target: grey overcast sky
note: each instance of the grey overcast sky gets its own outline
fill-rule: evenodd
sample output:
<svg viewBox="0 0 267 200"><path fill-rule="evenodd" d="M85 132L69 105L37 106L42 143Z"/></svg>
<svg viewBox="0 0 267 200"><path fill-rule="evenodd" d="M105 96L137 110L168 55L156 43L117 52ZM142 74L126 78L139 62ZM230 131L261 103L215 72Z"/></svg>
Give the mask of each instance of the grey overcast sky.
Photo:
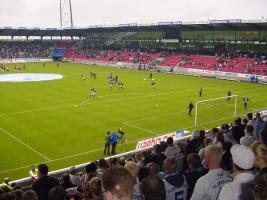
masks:
<svg viewBox="0 0 267 200"><path fill-rule="evenodd" d="M267 0L72 0L74 26L81 27L93 25L132 23L150 23L162 21L195 21L213 19L261 19L262 17L267 18ZM23 27L59 27L59 4L60 0L0 0L0 27L8 26Z"/></svg>

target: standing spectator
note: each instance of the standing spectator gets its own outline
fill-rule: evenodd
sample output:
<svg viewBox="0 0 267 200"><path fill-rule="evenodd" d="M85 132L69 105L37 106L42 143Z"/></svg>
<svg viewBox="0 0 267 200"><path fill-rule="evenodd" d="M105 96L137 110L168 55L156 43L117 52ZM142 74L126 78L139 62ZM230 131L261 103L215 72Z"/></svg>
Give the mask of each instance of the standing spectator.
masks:
<svg viewBox="0 0 267 200"><path fill-rule="evenodd" d="M259 135L260 131L264 129L265 128L265 124L262 118L261 117L260 113L256 113L256 118L255 122L256 120L255 129L256 127L255 133L257 138L259 138Z"/></svg>
<svg viewBox="0 0 267 200"><path fill-rule="evenodd" d="M111 154L114 155L116 154L116 146L119 139L118 135L114 132L113 132L110 138L111 142L112 148Z"/></svg>
<svg viewBox="0 0 267 200"><path fill-rule="evenodd" d="M161 170L162 168L163 163L166 158L167 157L163 154L165 153L162 153L162 148L160 144L156 144L153 148L153 151L149 159L151 163L152 162L153 162L159 165L160 167Z"/></svg>
<svg viewBox="0 0 267 200"><path fill-rule="evenodd" d="M232 181L232 179L227 171L222 170L220 167L222 155L222 150L219 146L215 145L209 145L205 150L204 157L204 161L207 166L209 170L208 174L205 175L198 179L198 181L197 181L192 195L191 200L207 200L205 199L213 200L217 199L218 196L221 188L227 183Z"/></svg>
<svg viewBox="0 0 267 200"><path fill-rule="evenodd" d="M174 145L174 142L172 137L168 137L166 142L167 142L168 147L167 148L165 151L165 156L168 158L175 158L177 160L181 157L180 150L180 148L179 147Z"/></svg>
<svg viewBox="0 0 267 200"><path fill-rule="evenodd" d="M244 135L244 132L241 126L240 120L239 119L235 119L237 120L234 120L234 123L231 129L231 132L233 136L237 142L240 142L241 137L245 136Z"/></svg>
<svg viewBox="0 0 267 200"><path fill-rule="evenodd" d="M165 185L166 195L166 200L170 200L177 199L186 200L187 194L187 188L188 188L186 180L184 176L180 174L177 173L177 160L174 158L166 158L166 159L164 162L164 167L166 174L163 179L164 185Z"/></svg>
<svg viewBox="0 0 267 200"><path fill-rule="evenodd" d="M49 193L49 200L66 200L66 192L64 188L65 187L59 186L52 188Z"/></svg>
<svg viewBox="0 0 267 200"><path fill-rule="evenodd" d="M255 161L255 156L251 149L248 147L244 145L237 145L239 144L235 145L231 148L231 152L233 160L233 178L234 176L233 182L228 183L223 186L218 198L218 200L233 200L231 199L240 200L240 196L242 192L241 188L243 184L245 184L249 183L253 181L254 177L251 170L253 168Z"/></svg>
<svg viewBox="0 0 267 200"><path fill-rule="evenodd" d="M166 198L166 193L165 186L162 180L160 180L160 178L156 176L152 176L152 175L144 179L141 183L141 189L143 200L165 200Z"/></svg>
<svg viewBox="0 0 267 200"><path fill-rule="evenodd" d="M97 177L92 178L89 182L89 189L92 195L93 199L94 200L103 200L102 186L101 188L102 183L101 179Z"/></svg>
<svg viewBox="0 0 267 200"><path fill-rule="evenodd" d="M109 156L110 154L110 147L111 141L110 132L108 131L105 137L105 144L104 151L104 155L106 155L106 152Z"/></svg>
<svg viewBox="0 0 267 200"><path fill-rule="evenodd" d="M256 159L255 163L255 167L259 169L260 170L259 173L260 174L266 173L267 175L267 146L263 144L258 143L254 143L256 144L251 145L251 148L255 155Z"/></svg>
<svg viewBox="0 0 267 200"><path fill-rule="evenodd" d="M251 125L247 125L245 128L245 136L243 136L240 140L240 144L242 145L249 146L253 144L253 143L257 141L257 138L253 135L254 129L255 128Z"/></svg>
<svg viewBox="0 0 267 200"><path fill-rule="evenodd" d="M256 132L256 120L253 119L253 114L252 113L248 113L247 116L248 121L247 125L249 125L253 126L254 130L253 134L256 138L257 137Z"/></svg>
<svg viewBox="0 0 267 200"><path fill-rule="evenodd" d="M198 179L204 175L209 171L203 167L201 159L199 155L195 153L194 153L187 155L187 162L188 168L189 168L185 174L188 186L187 193L187 199L190 199L194 189L196 183Z"/></svg>
<svg viewBox="0 0 267 200"><path fill-rule="evenodd" d="M132 198L134 184L134 180L131 174L128 170L123 167L111 167L104 172L102 178L102 184L104 192L104 199L107 200L123 199L127 200Z"/></svg>
<svg viewBox="0 0 267 200"><path fill-rule="evenodd" d="M59 181L55 178L48 176L48 166L45 164L40 164L38 167L38 178L36 182L31 186L31 189L35 191L38 194L39 200L49 200L49 196L48 195L50 190L53 188L57 186L59 186Z"/></svg>
<svg viewBox="0 0 267 200"><path fill-rule="evenodd" d="M188 154L193 153L198 153L198 152L201 148L202 147L204 146L203 142L204 142L200 136L200 131L198 130L194 130L192 133L192 137L188 144L186 145L186 149Z"/></svg>
<svg viewBox="0 0 267 200"><path fill-rule="evenodd" d="M225 169L227 171L231 171L232 169L232 156L230 151L232 146L232 143L230 142L224 142L223 147L222 145L223 152L221 165L223 169Z"/></svg>

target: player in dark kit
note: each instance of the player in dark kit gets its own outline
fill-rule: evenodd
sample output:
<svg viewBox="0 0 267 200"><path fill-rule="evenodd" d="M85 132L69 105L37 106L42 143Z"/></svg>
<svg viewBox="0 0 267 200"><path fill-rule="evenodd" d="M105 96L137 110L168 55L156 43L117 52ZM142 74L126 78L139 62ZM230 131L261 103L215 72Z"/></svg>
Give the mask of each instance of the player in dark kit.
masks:
<svg viewBox="0 0 267 200"><path fill-rule="evenodd" d="M150 77L149 75L150 80L152 80L153 76L151 71L150 73Z"/></svg>
<svg viewBox="0 0 267 200"><path fill-rule="evenodd" d="M203 91L202 86L199 90L199 96L202 97L202 93Z"/></svg>
<svg viewBox="0 0 267 200"><path fill-rule="evenodd" d="M104 155L106 155L106 152L109 156L110 154L110 147L111 143L110 132L108 131L106 136L105 137L105 142Z"/></svg>
<svg viewBox="0 0 267 200"><path fill-rule="evenodd" d="M151 82L151 86L154 90L156 87L156 82Z"/></svg>
<svg viewBox="0 0 267 200"><path fill-rule="evenodd" d="M229 90L227 93L227 101L230 101L231 95L232 97L232 92Z"/></svg>
<svg viewBox="0 0 267 200"><path fill-rule="evenodd" d="M249 100L248 97L245 96L243 99L243 104L244 102L245 111L247 109L247 105Z"/></svg>
<svg viewBox="0 0 267 200"><path fill-rule="evenodd" d="M188 106L188 115L191 116L193 115L191 113L194 107L192 102L190 102Z"/></svg>

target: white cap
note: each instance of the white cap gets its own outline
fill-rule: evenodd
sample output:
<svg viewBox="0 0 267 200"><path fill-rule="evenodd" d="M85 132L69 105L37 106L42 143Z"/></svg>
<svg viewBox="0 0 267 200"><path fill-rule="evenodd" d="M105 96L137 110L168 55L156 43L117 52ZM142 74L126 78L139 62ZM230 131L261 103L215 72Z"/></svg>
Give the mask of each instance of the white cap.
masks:
<svg viewBox="0 0 267 200"><path fill-rule="evenodd" d="M254 166L255 160L255 156L252 150L248 147L244 145L241 145L237 144L233 146L232 145L231 152L233 160L234 163L239 167L243 169L250 169Z"/></svg>

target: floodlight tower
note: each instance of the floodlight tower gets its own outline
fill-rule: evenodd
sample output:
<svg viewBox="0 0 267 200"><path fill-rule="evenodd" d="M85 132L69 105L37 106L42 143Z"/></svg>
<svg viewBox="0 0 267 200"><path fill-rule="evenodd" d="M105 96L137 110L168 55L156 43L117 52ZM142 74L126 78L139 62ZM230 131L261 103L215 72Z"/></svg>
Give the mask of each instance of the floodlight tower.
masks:
<svg viewBox="0 0 267 200"><path fill-rule="evenodd" d="M73 28L73 24L72 9L71 0L60 0L60 22L61 28Z"/></svg>

